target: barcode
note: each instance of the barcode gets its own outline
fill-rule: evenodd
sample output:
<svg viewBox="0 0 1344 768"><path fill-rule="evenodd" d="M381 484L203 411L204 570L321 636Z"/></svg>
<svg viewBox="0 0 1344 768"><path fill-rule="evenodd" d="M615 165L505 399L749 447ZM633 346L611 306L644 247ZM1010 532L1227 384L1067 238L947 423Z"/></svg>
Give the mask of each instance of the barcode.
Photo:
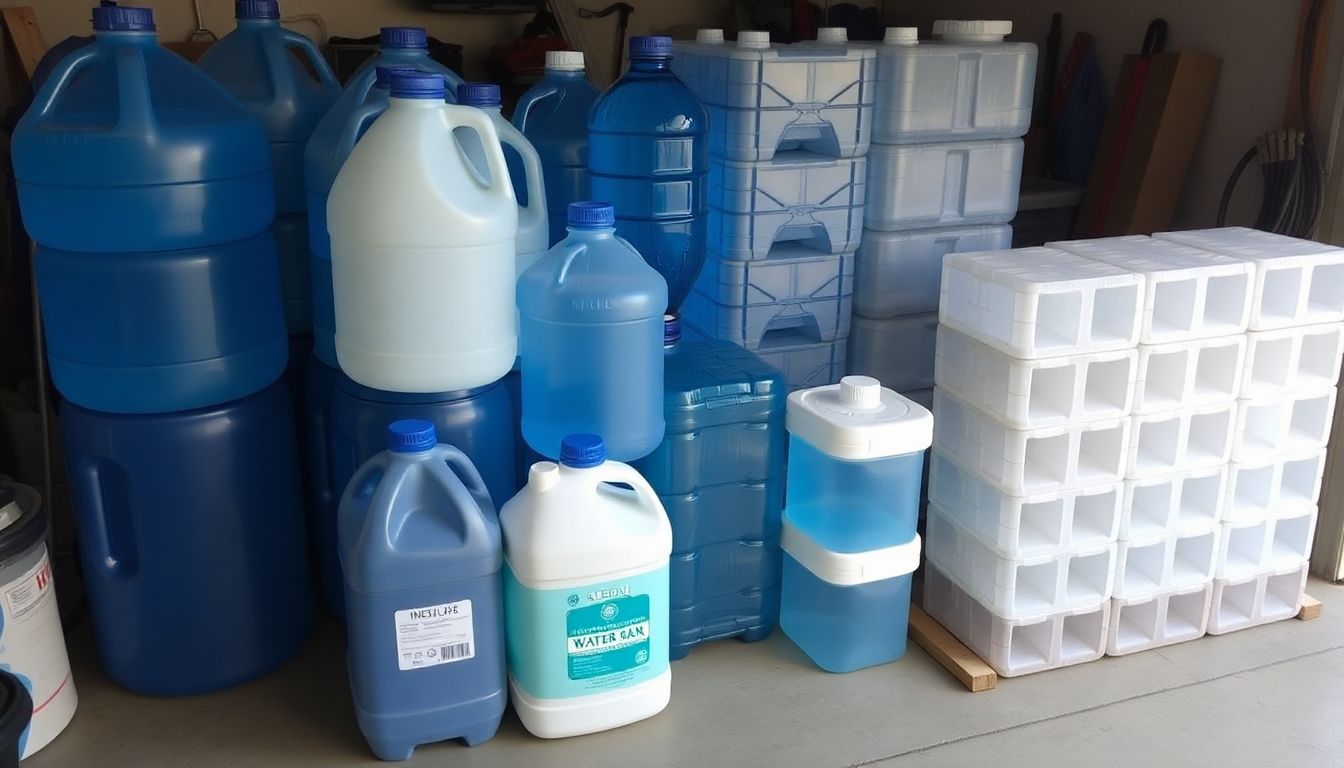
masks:
<svg viewBox="0 0 1344 768"><path fill-rule="evenodd" d="M446 661L454 661L469 658L473 655L472 642L463 642L440 647L440 654L441 658Z"/></svg>

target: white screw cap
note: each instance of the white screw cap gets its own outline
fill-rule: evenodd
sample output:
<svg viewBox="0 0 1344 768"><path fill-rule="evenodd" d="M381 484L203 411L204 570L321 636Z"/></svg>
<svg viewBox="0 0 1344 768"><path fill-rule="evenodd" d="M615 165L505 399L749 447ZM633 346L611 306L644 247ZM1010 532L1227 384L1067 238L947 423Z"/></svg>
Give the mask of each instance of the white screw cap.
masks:
<svg viewBox="0 0 1344 768"><path fill-rule="evenodd" d="M585 62L584 53L580 51L568 51L552 50L545 53L545 69L561 71L576 71L585 69Z"/></svg>
<svg viewBox="0 0 1344 768"><path fill-rule="evenodd" d="M1005 20L936 20L933 26L933 35L949 41L974 42L999 42L1012 32L1012 22Z"/></svg>
<svg viewBox="0 0 1344 768"><path fill-rule="evenodd" d="M833 43L839 43L848 42L847 28L841 27L821 27L817 29L816 42Z"/></svg>
<svg viewBox="0 0 1344 768"><path fill-rule="evenodd" d="M725 41L723 28L703 28L696 31L696 43L720 44Z"/></svg>
<svg viewBox="0 0 1344 768"><path fill-rule="evenodd" d="M769 31L753 30L738 32L737 43L739 47L748 48L765 48L770 46L770 35Z"/></svg>
<svg viewBox="0 0 1344 768"><path fill-rule="evenodd" d="M840 382L839 394L841 403L846 406L855 410L871 410L880 406L882 402L882 385L876 378L855 375L843 377Z"/></svg>
<svg viewBox="0 0 1344 768"><path fill-rule="evenodd" d="M914 45L918 44L918 29L915 27L887 27L885 31L884 40L884 44L895 45Z"/></svg>

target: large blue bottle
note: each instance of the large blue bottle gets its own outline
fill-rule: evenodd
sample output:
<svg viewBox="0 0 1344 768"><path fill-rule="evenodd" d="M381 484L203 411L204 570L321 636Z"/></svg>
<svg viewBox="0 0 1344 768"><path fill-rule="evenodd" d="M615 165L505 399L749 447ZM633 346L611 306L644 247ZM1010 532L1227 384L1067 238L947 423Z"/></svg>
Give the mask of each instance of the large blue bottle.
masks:
<svg viewBox="0 0 1344 768"><path fill-rule="evenodd" d="M617 207L617 229L667 281L670 313L677 310L693 285L704 259L706 244L708 145L708 119L705 107L671 70L672 41L664 36L631 37L629 70L597 100L589 117L589 143L590 199L609 200Z"/></svg>
<svg viewBox="0 0 1344 768"><path fill-rule="evenodd" d="M550 244L554 245L566 236L567 204L588 199L588 116L600 93L586 77L582 51L546 51L544 77L521 97L514 109L512 122L531 142L541 158L550 226Z"/></svg>
<svg viewBox="0 0 1344 768"><path fill-rule="evenodd" d="M325 59L310 38L282 28L277 0L235 0L237 28L209 48L197 64L264 124L271 145L278 217L275 223L287 323L290 333L308 333L312 326L312 301L308 268L307 223L302 215L307 208L303 177L305 145L318 123L339 96L341 88Z"/></svg>
<svg viewBox="0 0 1344 768"><path fill-rule="evenodd" d="M271 671L295 655L307 639L312 626L312 602L294 430L288 392L279 381L259 393L233 402L187 412L147 416L98 413L66 402L61 419L83 575L102 667L115 682L136 692L153 695L194 695L237 685Z"/></svg>
<svg viewBox="0 0 1344 768"><path fill-rule="evenodd" d="M656 490L667 513L674 534L671 561L671 658L680 659L700 642L735 636L748 641L761 640L772 632L779 613L780 556L779 535L784 498L787 437L784 421L788 389L783 374L750 352L728 341L681 341L679 321L669 316L666 326L665 414L668 433L656 451L634 465Z"/></svg>
<svg viewBox="0 0 1344 768"><path fill-rule="evenodd" d="M461 450L438 443L433 424L418 420L393 421L386 429L387 450L364 463L341 498L339 532L345 579L349 638L348 667L357 721L375 755L384 760L407 760L417 745L457 738L472 746L491 739L499 726L507 698L501 578L502 550L499 522L481 477Z"/></svg>
<svg viewBox="0 0 1344 768"><path fill-rule="evenodd" d="M338 372L336 390L332 393L326 445L314 445L313 466L325 470L325 485L316 494L338 500L358 468L384 448L386 424L396 420L415 419L431 422L442 441L462 451L479 471L492 500L506 501L514 492L515 438L513 428L513 407L506 388L498 383L473 390L431 394L391 393L364 387ZM336 538L336 510L334 505L317 509L314 522L316 554L322 595L327 608L338 618L345 617L341 575Z"/></svg>
<svg viewBox="0 0 1344 768"><path fill-rule="evenodd" d="M347 82L347 88L366 88L374 80L376 68L380 66L395 66L410 67L421 71L442 75L445 81L446 99L450 102L455 102L457 86L463 82L462 77L429 55L427 31L422 27L390 26L380 28L379 50L376 54L363 62Z"/></svg>
<svg viewBox="0 0 1344 768"><path fill-rule="evenodd" d="M663 314L668 300L664 279L642 261L632 245L616 235L613 205L601 202L580 202L569 205L569 235L519 278L517 294L522 381L522 432L528 444L540 454L555 459L565 437L574 433L602 434L610 458L630 462L651 453L663 439Z"/></svg>
<svg viewBox="0 0 1344 768"><path fill-rule="evenodd" d="M35 262L53 380L67 400L106 412L146 413L185 410L237 399L260 390L281 376L286 355L274 241L266 230L274 215L270 162L262 127L225 93L182 58L158 46L150 9L107 7L93 8L95 39L58 63L13 136L13 157L25 227L40 245Z"/></svg>

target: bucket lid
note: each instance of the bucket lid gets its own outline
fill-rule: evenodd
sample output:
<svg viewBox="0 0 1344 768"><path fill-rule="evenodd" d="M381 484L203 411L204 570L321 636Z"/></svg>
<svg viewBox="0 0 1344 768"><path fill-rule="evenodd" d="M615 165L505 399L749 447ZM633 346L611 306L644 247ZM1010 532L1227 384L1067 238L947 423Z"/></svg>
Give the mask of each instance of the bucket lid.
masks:
<svg viewBox="0 0 1344 768"><path fill-rule="evenodd" d="M462 105L481 108L500 107L502 102L500 88L496 83L465 82L457 86L457 102Z"/></svg>
<svg viewBox="0 0 1344 768"><path fill-rule="evenodd" d="M402 74L413 74L421 71L413 67L398 65L380 65L375 68L375 87L384 88L390 88L392 77Z"/></svg>
<svg viewBox="0 0 1344 768"><path fill-rule="evenodd" d="M8 510L11 504L17 505L17 515L11 510L5 514L4 522L0 524L0 562L20 555L43 541L46 531L46 518L43 512L40 493L30 487L0 477L0 509Z"/></svg>
<svg viewBox="0 0 1344 768"><path fill-rule="evenodd" d="M566 436L562 441L560 456L560 464L567 467L576 468L589 468L599 466L605 462L605 447L601 437L593 434L578 433Z"/></svg>
<svg viewBox="0 0 1344 768"><path fill-rule="evenodd" d="M1012 32L1013 25L1011 21L1003 20L936 20L932 27L933 36L951 41L980 42L996 42L1001 41Z"/></svg>
<svg viewBox="0 0 1344 768"><path fill-rule="evenodd" d="M154 31L156 28L152 9L141 7L129 7L107 6L101 5L92 9L93 30L98 31Z"/></svg>
<svg viewBox="0 0 1344 768"><path fill-rule="evenodd" d="M390 82L391 96L395 98L407 99L442 100L446 99L446 90L444 78L440 74L417 71L393 74Z"/></svg>
<svg viewBox="0 0 1344 768"><path fill-rule="evenodd" d="M277 20L281 17L277 0L235 0L235 18L241 20Z"/></svg>
<svg viewBox="0 0 1344 768"><path fill-rule="evenodd" d="M787 408L787 428L790 433L803 439L828 456L843 460L867 460L903 455L927 449L932 443L933 416L927 409L882 386L878 380L865 376L845 376L840 383L799 391L790 395Z"/></svg>
<svg viewBox="0 0 1344 768"><path fill-rule="evenodd" d="M615 226L614 206L610 202L600 201L583 201L570 203L567 209L567 223L569 227L591 229L611 227Z"/></svg>
<svg viewBox="0 0 1344 768"><path fill-rule="evenodd" d="M33 702L30 693L18 676L6 670L0 670L0 743L17 747L23 733L29 726L33 713Z"/></svg>
<svg viewBox="0 0 1344 768"><path fill-rule="evenodd" d="M781 549L819 578L835 586L853 586L881 581L913 573L919 565L922 542L917 533L911 541L899 545L855 553L836 552L825 548L806 532L796 527L785 512L783 516L780 541Z"/></svg>
<svg viewBox="0 0 1344 768"><path fill-rule="evenodd" d="M560 71L579 71L585 69L585 60L583 51L554 50L545 52L545 69Z"/></svg>
<svg viewBox="0 0 1344 768"><path fill-rule="evenodd" d="M428 38L426 30L422 27L406 26L389 26L380 28L379 42L381 48L428 48Z"/></svg>
<svg viewBox="0 0 1344 768"><path fill-rule="evenodd" d="M654 35L650 36L631 36L629 47L629 54L631 58L670 58L673 53L672 40L669 36Z"/></svg>
<svg viewBox="0 0 1344 768"><path fill-rule="evenodd" d="M438 443L436 431L433 422L420 419L401 419L390 423L387 428L387 449L396 453L417 453L433 449Z"/></svg>

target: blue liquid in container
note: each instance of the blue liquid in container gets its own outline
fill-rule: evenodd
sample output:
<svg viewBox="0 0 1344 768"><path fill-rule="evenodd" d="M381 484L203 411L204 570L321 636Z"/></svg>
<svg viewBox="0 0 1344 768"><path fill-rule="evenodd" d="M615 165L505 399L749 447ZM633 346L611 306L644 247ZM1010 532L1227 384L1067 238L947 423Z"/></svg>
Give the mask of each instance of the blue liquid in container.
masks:
<svg viewBox="0 0 1344 768"><path fill-rule="evenodd" d="M520 312L520 352L522 360L522 433L531 448L554 460L566 435L585 433L603 435L608 457L628 462L650 454L663 439L663 316L667 301L666 284L630 244L615 234L612 205L585 201L569 205L570 234L523 274L518 283L517 301Z"/></svg>
<svg viewBox="0 0 1344 768"><path fill-rule="evenodd" d="M542 79L522 96L514 109L512 122L531 142L541 158L546 191L551 245L566 238L567 204L588 199L588 116L600 93L585 76L582 52L573 51L548 51L545 73Z"/></svg>
<svg viewBox="0 0 1344 768"><path fill-rule="evenodd" d="M513 426L513 409L506 387L496 384L468 391L430 394L390 393L367 388L338 373L339 382L331 398L327 444L313 446L324 454L311 456L313 466L326 468L326 486L317 491L317 497L338 500L358 468L385 447L386 424L396 420L417 419L434 424L439 440L465 453L482 477L491 499L506 500L514 494L516 450ZM339 619L345 616L334 507L319 508L314 523L317 561L323 599L327 608Z"/></svg>
<svg viewBox="0 0 1344 768"><path fill-rule="evenodd" d="M357 721L375 755L384 760L405 760L419 744L459 738L471 746L490 740L498 728L506 703L501 565L502 547L499 522L483 481L464 453L438 442L431 422L405 419L386 426L388 449L368 460L354 476L339 505L339 536L345 576L349 639L348 668Z"/></svg>
<svg viewBox="0 0 1344 768"><path fill-rule="evenodd" d="M150 416L99 413L67 403L60 410L82 568L99 655L104 670L118 685L148 695L193 695L223 689L265 675L297 654L312 627L312 603L296 449L289 394L281 382L247 398L198 410Z"/></svg>
<svg viewBox="0 0 1344 768"><path fill-rule="evenodd" d="M664 37L633 37L630 42L630 69L598 99L589 117L589 199L612 201L617 210L617 229L666 280L669 297L668 312L676 312L694 283L705 257L707 217L706 178L708 170L708 116L702 103L670 69L671 39Z"/></svg>
<svg viewBox="0 0 1344 768"><path fill-rule="evenodd" d="M348 81L346 87L366 90L375 79L376 69L381 66L408 67L422 71L442 75L445 81L446 99L451 103L455 103L457 86L463 83L463 77L430 56L428 48L428 36L424 27L390 26L380 28L379 51L362 63Z"/></svg>

